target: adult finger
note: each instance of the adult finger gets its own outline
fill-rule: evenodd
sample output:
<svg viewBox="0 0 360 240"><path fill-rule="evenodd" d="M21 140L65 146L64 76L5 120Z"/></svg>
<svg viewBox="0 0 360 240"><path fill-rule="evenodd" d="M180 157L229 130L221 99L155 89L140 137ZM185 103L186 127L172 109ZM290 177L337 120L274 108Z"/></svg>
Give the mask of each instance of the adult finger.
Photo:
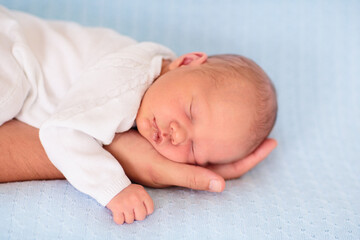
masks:
<svg viewBox="0 0 360 240"><path fill-rule="evenodd" d="M207 166L208 169L220 175L225 179L230 179L237 178L244 174L254 167L263 160L275 149L277 145L277 140L268 138L264 141L255 151L246 157L235 162L226 164L212 165Z"/></svg>
<svg viewBox="0 0 360 240"><path fill-rule="evenodd" d="M180 163L173 162L168 160L159 161L157 166L155 167L156 171L152 171L152 176L153 180L156 184L163 185L169 185L180 186L197 190L203 190L215 192L222 192L225 187L225 181L223 177L214 172L202 167Z"/></svg>

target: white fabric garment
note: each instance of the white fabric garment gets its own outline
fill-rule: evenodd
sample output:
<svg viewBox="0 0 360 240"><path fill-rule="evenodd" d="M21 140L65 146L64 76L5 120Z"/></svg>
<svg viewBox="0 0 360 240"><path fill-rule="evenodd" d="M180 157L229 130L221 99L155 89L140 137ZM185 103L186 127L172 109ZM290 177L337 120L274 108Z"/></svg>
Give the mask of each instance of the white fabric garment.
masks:
<svg viewBox="0 0 360 240"><path fill-rule="evenodd" d="M71 184L79 190L95 198L100 204L105 205L118 193L130 184L121 166L113 156L103 149L101 145L111 143L115 133L129 130L133 125L142 97L146 90L160 73L163 59L174 59L175 55L167 48L157 44L148 42L138 43L111 30L102 28L89 28L66 22L46 21L24 13L10 11L0 7L0 71L0 113L0 125L14 117L33 126L40 128L40 139L51 161L64 175Z"/></svg>

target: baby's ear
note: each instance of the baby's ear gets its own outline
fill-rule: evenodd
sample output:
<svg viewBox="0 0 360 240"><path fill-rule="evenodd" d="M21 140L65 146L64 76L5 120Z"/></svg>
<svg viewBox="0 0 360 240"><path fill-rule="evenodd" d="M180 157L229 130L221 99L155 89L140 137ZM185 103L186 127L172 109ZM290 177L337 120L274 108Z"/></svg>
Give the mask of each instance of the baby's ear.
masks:
<svg viewBox="0 0 360 240"><path fill-rule="evenodd" d="M172 62L171 62L169 66L169 70L172 70L182 66L197 66L202 64L205 63L208 57L206 53L200 52L191 52L193 53L188 53L181 56L176 59Z"/></svg>

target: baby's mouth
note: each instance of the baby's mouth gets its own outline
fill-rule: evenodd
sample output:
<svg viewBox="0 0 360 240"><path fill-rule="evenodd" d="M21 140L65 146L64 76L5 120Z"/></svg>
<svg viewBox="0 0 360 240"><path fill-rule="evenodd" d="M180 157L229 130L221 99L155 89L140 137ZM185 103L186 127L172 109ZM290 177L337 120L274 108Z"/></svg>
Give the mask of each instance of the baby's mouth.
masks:
<svg viewBox="0 0 360 240"><path fill-rule="evenodd" d="M156 119L154 116L152 123L152 140L157 144L161 143L162 139L161 132L159 128L156 123Z"/></svg>

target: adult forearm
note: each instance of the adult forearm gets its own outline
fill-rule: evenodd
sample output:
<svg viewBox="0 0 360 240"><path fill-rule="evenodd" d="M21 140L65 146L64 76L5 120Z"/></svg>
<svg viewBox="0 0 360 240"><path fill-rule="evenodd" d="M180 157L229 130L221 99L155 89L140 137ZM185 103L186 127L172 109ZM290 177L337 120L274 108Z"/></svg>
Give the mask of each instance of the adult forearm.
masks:
<svg viewBox="0 0 360 240"><path fill-rule="evenodd" d="M33 127L17 120L13 120L6 123L0 127L0 183L7 182L34 180L40 180L63 179L64 177L50 161L47 156L39 138L39 129ZM146 164L147 170L150 163L151 165L150 157L147 153L153 153L157 154L150 144L136 132L133 131L126 134L117 134L114 143L104 147L116 157L126 172L132 180L139 180L146 185L157 186L143 169ZM141 148L141 151L133 151L138 149ZM136 161L140 157L141 161Z"/></svg>
<svg viewBox="0 0 360 240"><path fill-rule="evenodd" d="M7 182L34 180L40 180L63 179L64 177L50 161L47 156L39 138L39 129L33 127L17 120L13 120L6 123L0 127L0 183ZM157 162L152 163L152 159L153 155L157 156L158 154L145 139L143 139L135 130L125 134L117 134L112 144L104 147L115 156L131 179L148 185L160 187L164 185L155 184L149 174L149 165L152 164L158 166Z"/></svg>
<svg viewBox="0 0 360 240"><path fill-rule="evenodd" d="M24 181L29 180L58 179L64 178L62 174L58 171L48 159L46 154L40 142L38 135L38 129L16 120L13 120L6 123L0 127L0 182Z"/></svg>
<svg viewBox="0 0 360 240"><path fill-rule="evenodd" d="M64 178L60 171L50 162L40 141L39 136L39 129L33 127L17 120L12 120L0 126L0 182L8 182L34 180L39 180L62 179ZM134 140L141 138L137 134L133 134L127 134L122 138L117 134L116 140L118 139L124 139L124 141L117 141L113 144L106 146L107 150L119 159L122 158L119 162L130 176L136 180L138 175L144 173L138 171L140 165L145 165L136 161L132 161L132 155L136 155L133 148L139 142ZM149 147L150 145L143 144L145 147Z"/></svg>

